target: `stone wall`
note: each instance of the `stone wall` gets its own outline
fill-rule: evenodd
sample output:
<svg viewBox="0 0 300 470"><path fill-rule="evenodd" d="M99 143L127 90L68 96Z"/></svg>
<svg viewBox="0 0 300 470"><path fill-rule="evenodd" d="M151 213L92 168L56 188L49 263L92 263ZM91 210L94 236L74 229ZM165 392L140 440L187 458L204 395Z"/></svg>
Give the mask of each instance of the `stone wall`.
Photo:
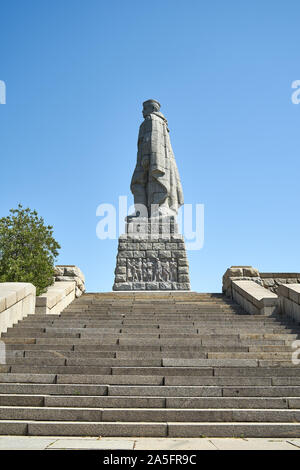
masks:
<svg viewBox="0 0 300 470"><path fill-rule="evenodd" d="M46 292L41 295L36 297L36 304L35 313L40 314L46 314L59 315L75 298L76 288L76 284L74 280L70 281L60 281L56 282L51 286L47 288Z"/></svg>
<svg viewBox="0 0 300 470"><path fill-rule="evenodd" d="M280 303L281 313L286 315L290 317L299 324L300 320L300 283L281 284L278 288L278 292Z"/></svg>
<svg viewBox="0 0 300 470"><path fill-rule="evenodd" d="M168 240L159 239L154 241L147 238L133 238L129 239L126 235L120 237L119 242L117 261L117 266L115 272L115 279L114 290L190 290L189 273L189 267L184 242L183 235L175 234Z"/></svg>
<svg viewBox="0 0 300 470"><path fill-rule="evenodd" d="M232 298L240 305L241 305L246 312L253 315L263 315L267 316L279 312L279 300L277 295L257 283L257 282L249 280L232 280Z"/></svg>
<svg viewBox="0 0 300 470"><path fill-rule="evenodd" d="M280 285L285 284L300 284L300 273L260 273L260 277L262 282L262 285L266 288L275 293L278 293L278 289Z"/></svg>
<svg viewBox="0 0 300 470"><path fill-rule="evenodd" d="M36 289L31 283L11 282L6 282L4 283L0 283L0 333L4 333L17 322L30 314L34 314L35 312Z"/></svg>
<svg viewBox="0 0 300 470"><path fill-rule="evenodd" d="M232 266L227 269L222 279L222 290L225 295L232 298L233 297L232 292L232 280L244 280L253 281L262 286L262 282L260 276L259 271L251 266Z"/></svg>
<svg viewBox="0 0 300 470"><path fill-rule="evenodd" d="M250 266L232 266L227 269L223 277L222 289L224 294L232 298L231 284L232 280L251 280L264 287L274 293L278 294L278 289L280 285L285 284L295 284L300 283L300 273L262 273L258 271L259 270Z"/></svg>
<svg viewBox="0 0 300 470"><path fill-rule="evenodd" d="M153 217L149 219L142 217L127 217L126 233L119 237L119 241L114 283L113 290L122 291L135 290L190 290L189 267L186 252L184 238L178 231L178 227L174 217Z"/></svg>
<svg viewBox="0 0 300 470"><path fill-rule="evenodd" d="M85 278L81 270L77 266L71 265L57 265L55 268L55 282L59 282L74 281L75 283L75 294L76 298L80 297L85 291Z"/></svg>

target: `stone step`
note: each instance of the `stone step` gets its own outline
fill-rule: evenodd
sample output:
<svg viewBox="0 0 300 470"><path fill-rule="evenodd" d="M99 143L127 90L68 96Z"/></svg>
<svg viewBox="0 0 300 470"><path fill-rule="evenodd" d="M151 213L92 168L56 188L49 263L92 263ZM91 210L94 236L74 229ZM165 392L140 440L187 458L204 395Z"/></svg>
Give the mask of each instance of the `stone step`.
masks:
<svg viewBox="0 0 300 470"><path fill-rule="evenodd" d="M271 326L273 325L281 327L299 328L300 325L290 320L280 321L276 318L272 317L266 317L262 316L253 320L252 316L239 316L234 313L230 315L226 314L221 317L216 317L209 314L205 318L196 314L190 313L184 314L176 313L173 315L150 315L139 316L127 314L118 315L114 314L98 316L90 316L88 319L84 314L78 315L75 319L69 316L59 315L54 319L48 319L48 315L43 318L31 318L27 317L17 323L17 325L24 325L24 327L37 327L45 325L55 325L59 326L92 324L94 326L102 326L108 322L119 323L125 322L133 325L139 321L146 325L148 324L159 323L166 325L170 325L173 321L178 324L191 323L200 327L207 324L212 325L216 325L227 326L231 324L252 326L257 325Z"/></svg>
<svg viewBox="0 0 300 470"><path fill-rule="evenodd" d="M255 386L272 386L272 377L209 377L187 376L166 376L164 379L164 385L170 386L174 386L178 385L187 386L199 385L208 386L223 386L227 385L236 386L248 385ZM284 382L284 377L281 383L275 385L288 385L290 384L289 379L291 378L287 378L287 382ZM291 385L298 385L297 383L293 384L293 382ZM299 382L300 385L300 379Z"/></svg>
<svg viewBox="0 0 300 470"><path fill-rule="evenodd" d="M63 407L108 408L166 408L166 397L137 397L93 396L44 396L44 406L49 407Z"/></svg>
<svg viewBox="0 0 300 470"><path fill-rule="evenodd" d="M57 351L45 350L41 351L37 350L19 350L15 351L7 351L6 358L22 357L29 358L54 358L58 357L68 359L77 359L77 358L89 360L89 358L96 359L110 358L123 359L145 359L149 358L149 351ZM165 351L161 351L151 351L151 358L154 359L176 358L181 359L226 359L230 358L237 359L262 359L291 360L292 350L288 352L277 351L263 352L240 352L234 351L214 352L184 351L173 350Z"/></svg>
<svg viewBox="0 0 300 470"><path fill-rule="evenodd" d="M158 339L154 339L151 341L147 341L140 338L120 339L117 338L111 339L104 335L102 337L84 338L12 338L4 337L0 339L6 344L29 344L74 346L90 345L107 346L113 345L135 347L142 347L146 349L156 347L166 347L189 348L203 346L209 346L211 347L225 345L229 347L248 346L262 346L275 345L290 346L293 342L293 340L259 340L255 339L241 340L239 338L226 340L221 337L217 339L207 337L200 339L174 339L170 338Z"/></svg>
<svg viewBox="0 0 300 470"><path fill-rule="evenodd" d="M170 377L174 376L185 377L210 377L214 376L221 377L300 377L300 368L281 368L277 367L273 368L268 367L242 368L238 367L230 368L219 367L214 368L210 367L170 367L172 368L164 367L104 367L90 366L88 370L89 375L124 375L161 376ZM2 372L6 373L10 372L15 373L55 374L74 374L78 375L82 374L86 374L87 370L85 366L39 366L14 365L10 366L2 366Z"/></svg>
<svg viewBox="0 0 300 470"><path fill-rule="evenodd" d="M37 395L15 394L0 394L0 406L33 406L35 407L44 406L45 395Z"/></svg>
<svg viewBox="0 0 300 470"><path fill-rule="evenodd" d="M174 321L179 324L182 323L192 323L200 327L207 325L216 325L227 326L232 324L237 325L254 325L277 326L293 328L299 328L299 324L287 319L285 321L281 321L273 317L266 317L262 316L254 319L250 316L239 316L233 313L231 316L213 318L210 313L206 318L192 313L184 314L177 313L173 315L158 315L152 316L146 315L137 317L129 314L118 315L114 314L104 315L96 318L92 316L89 320L84 319L82 314L79 314L77 318L70 318L70 316L58 315L55 319L51 318L49 320L48 315L43 318L39 317L26 317L15 325L24 325L24 327L38 327L48 325L64 326L73 325L78 326L87 324L100 327L107 322L119 322L131 320L132 324L138 320L143 321L143 323L161 323L167 325Z"/></svg>
<svg viewBox="0 0 300 470"><path fill-rule="evenodd" d="M83 408L77 408L65 407L61 408L49 407L18 407L16 406L12 407L0 406L0 428L2 420L20 420L43 421L87 421L102 422L102 409L90 408L85 409ZM297 414L297 411L293 412Z"/></svg>
<svg viewBox="0 0 300 470"><path fill-rule="evenodd" d="M212 386L198 385L193 386L171 385L158 386L154 385L128 385L124 386L120 385L96 384L78 384L18 383L0 383L0 394L39 394L46 393L50 395L61 395L65 394L72 395L90 395L127 396L187 397L211 397L294 397L300 397L300 386L295 385L291 386L279 386L275 385L269 386L234 386L216 385Z"/></svg>
<svg viewBox="0 0 300 470"><path fill-rule="evenodd" d="M24 353L26 358L36 358L41 357L45 358L64 357L65 359L72 358L99 358L97 359L106 358L116 358L116 352L112 351L64 351L58 350L60 351L42 350L43 351L37 350L25 350ZM160 352L152 352L151 357L159 357ZM149 357L149 354L141 353L142 354L141 358ZM138 358L138 352L133 356L132 354L131 358Z"/></svg>
<svg viewBox="0 0 300 470"><path fill-rule="evenodd" d="M276 351L261 352L255 351L257 352L207 352L207 359L225 359L229 358L236 359L269 359L273 360L274 359L291 360L292 356L292 351L288 352Z"/></svg>
<svg viewBox="0 0 300 470"><path fill-rule="evenodd" d="M0 422L0 435L27 435L38 436L38 435L57 436L114 436L112 437L123 436L163 437L167 437L167 423L101 423L87 422L65 421L66 422L55 421L12 421L4 420Z"/></svg>
<svg viewBox="0 0 300 470"><path fill-rule="evenodd" d="M25 358L34 357L46 357L50 358L53 357L62 356L66 359L79 358L89 360L89 358L97 359L102 358L131 359L136 359L140 360L149 358L149 351L115 351L117 352L109 351L58 351L60 352L52 351L36 351L38 350L30 351L25 351ZM151 358L154 359L160 358L160 359L168 357L171 358L179 358L183 357L190 358L206 358L208 354L203 352L167 351L163 352L159 351L151 351ZM270 357L270 354L276 354L274 353L264 353L264 357ZM17 351L18 353L23 351Z"/></svg>
<svg viewBox="0 0 300 470"><path fill-rule="evenodd" d="M55 374L36 374L32 373L24 374L4 373L0 375L0 383L29 383L48 384L52 384L56 383L57 377Z"/></svg>
<svg viewBox="0 0 300 470"><path fill-rule="evenodd" d="M0 383L36 383L40 384L45 383L52 384L56 383L61 384L113 384L122 385L126 384L131 385L164 385L164 376L148 376L136 375L138 376L131 375L127 376L115 375L117 376L109 375L102 375L60 374L40 374L32 373L34 374L26 373L22 374L6 373L0 374ZM247 385L251 382L243 380L242 382L237 379L236 384L245 384ZM269 383L268 379L266 379L262 384L267 386Z"/></svg>
<svg viewBox="0 0 300 470"><path fill-rule="evenodd" d="M179 397L184 396L188 397L199 396L213 396L236 397L267 397L282 397L286 396L295 397L300 397L300 386L239 386L235 387L225 386L147 386L116 386L112 385L108 387L108 395L129 396L177 396Z"/></svg>
<svg viewBox="0 0 300 470"><path fill-rule="evenodd" d="M225 359L214 359L210 358L206 359L190 358L186 359L182 358L168 358L168 357L148 359L122 359L114 358L80 357L64 358L62 354L57 357L12 357L8 354L6 362L8 366L21 365L44 366L78 366L121 367L183 367L231 367L281 367L288 367L293 368L295 367L289 358L257 359L250 358L236 359L232 357Z"/></svg>
<svg viewBox="0 0 300 470"><path fill-rule="evenodd" d="M217 367L255 367L259 365L258 360L254 359L236 359L232 358L228 359L176 359L169 358L171 359L165 358L167 359L162 359L162 365L165 367ZM15 359L16 362L22 359Z"/></svg>
<svg viewBox="0 0 300 470"><path fill-rule="evenodd" d="M300 376L300 368L291 367L293 368L265 367L215 367L209 366L211 367L177 367L141 368L133 367L129 368L123 367L112 367L112 375L116 374L127 375L131 374L136 375L142 374L143 375L153 375L176 376L225 376L229 377L240 376L263 377L284 376L282 377L291 376Z"/></svg>
<svg viewBox="0 0 300 470"><path fill-rule="evenodd" d="M272 409L268 410L262 409L257 410L241 409L176 409L142 408L126 409L122 408L106 409L100 408L58 407L18 407L0 406L0 426L2 420L21 420L44 421L71 421L112 422L193 422L199 423L204 422L271 422L299 423L300 419L300 410L290 409Z"/></svg>
<svg viewBox="0 0 300 470"><path fill-rule="evenodd" d="M59 436L92 436L115 437L186 437L267 437L298 437L300 430L300 424L296 423L244 423L240 422L224 423L183 423L129 422L115 423L117 422L101 422L103 423L67 421L63 422L57 421L6 421L4 420L0 422L0 435L6 435Z"/></svg>
<svg viewBox="0 0 300 470"><path fill-rule="evenodd" d="M296 423L287 423L284 422L280 423L217 423L186 423L182 424L172 423L168 423L168 437L179 437L183 438L192 437L242 437L244 438L253 437L257 438L262 437L295 437L299 436L300 430L300 424Z"/></svg>
<svg viewBox="0 0 300 470"><path fill-rule="evenodd" d="M5 348L6 352L15 351L24 351L22 352L31 351L56 351L63 352L70 351L74 350L74 346L70 345L48 345L30 344L24 345L22 342L21 344L17 343L16 344L12 343L6 343L6 344Z"/></svg>
<svg viewBox="0 0 300 470"><path fill-rule="evenodd" d="M166 408L189 408L198 409L211 408L250 409L280 409L293 408L297 409L300 408L300 399L298 404L294 402L295 398L271 397L199 397L166 397ZM290 406L293 400L294 407Z"/></svg>
<svg viewBox="0 0 300 470"><path fill-rule="evenodd" d="M69 329L67 333L66 328L45 328L45 331L38 334L28 334L28 328L25 333L21 328L14 329L3 334L3 338L16 338L20 337L25 338L84 338L103 337L112 339L125 338L139 339L166 338L192 338L200 340L205 339L220 339L223 337L228 340L234 338L238 340L258 339L260 340L264 338L263 334L269 336L265 339L279 340L283 340L282 330L265 330L267 329L245 330L232 327L226 330L210 329L203 330L182 328L178 329L148 329L147 332L144 328L140 329L125 329L107 328L99 329L83 328L81 329L77 328ZM291 329L285 332L284 340L295 340L297 335ZM234 335L231 334L234 330Z"/></svg>
<svg viewBox="0 0 300 470"><path fill-rule="evenodd" d="M24 344L6 344L6 352L13 352L20 351L24 352L33 351L41 352L42 351L56 351L64 353L73 351L78 352L80 351L93 353L97 354L101 352L111 352L115 353L123 351L126 352L150 351L172 352L176 352L180 354L186 352L194 353L213 352L241 352L268 351L278 351L289 352L293 351L291 347L286 345L254 346L244 346L240 345L234 346L219 345L215 346L207 346L181 347L179 350L176 345L170 346L149 346L145 347L141 344L139 347L130 345L121 345L117 344L113 346L95 344L92 342L91 344L79 345L74 345L36 344L22 345Z"/></svg>
<svg viewBox="0 0 300 470"><path fill-rule="evenodd" d="M166 376L157 376L111 375L102 376L90 375L72 375L62 374L57 376L57 383L96 383L103 384L120 385L124 384L129 385L167 385L171 386L178 385L202 385L206 386L215 385L219 386L224 385L272 385L272 380L271 378L243 377L237 377L233 378L229 377L212 377ZM296 379L287 377L285 382L283 377L280 383L274 383L273 385L300 385L300 377L298 382L290 383L290 379ZM13 374L2 374L6 377L8 377Z"/></svg>
<svg viewBox="0 0 300 470"><path fill-rule="evenodd" d="M197 423L206 422L281 422L300 423L300 410L290 409L272 409L268 410L262 409L257 410L249 409L222 409L220 408L214 409L141 409L113 409L102 409L101 421L136 422L199 422ZM11 413L11 419L19 419L14 417L14 413ZM1 407L0 409L0 419L1 417ZM26 419L26 414L25 417L20 419ZM4 415L4 417L10 414Z"/></svg>
<svg viewBox="0 0 300 470"><path fill-rule="evenodd" d="M20 373L26 373L49 374L85 374L87 370L86 366L44 366L22 365L14 365L8 366L8 370L5 372ZM91 374L100 375L104 375L111 374L112 368L110 367L104 367L90 366L87 371Z"/></svg>
<svg viewBox="0 0 300 470"><path fill-rule="evenodd" d="M117 396L74 396L44 395L8 394L2 394L0 397L0 406L30 406L63 407L100 408L149 408L208 409L217 409L221 408L236 409L300 409L300 398L295 398L253 397L249 398L209 397L145 397L135 396L131 397Z"/></svg>
<svg viewBox="0 0 300 470"><path fill-rule="evenodd" d="M105 385L73 384L75 385L63 384L33 384L25 383L27 384L16 383L0 383L0 394L34 394L67 395L107 395L108 387Z"/></svg>
<svg viewBox="0 0 300 470"><path fill-rule="evenodd" d="M7 363L9 365L30 365L34 366L39 365L48 366L55 365L60 366L64 365L71 366L78 366L82 365L89 366L105 366L112 367L123 366L132 367L136 366L147 367L145 366L154 367L158 367L162 365L163 359L126 359L104 358L95 358L91 357L81 358L69 358L65 359L64 357L47 358L41 357L17 357L13 358L8 358ZM199 359L199 361L205 361L205 359Z"/></svg>

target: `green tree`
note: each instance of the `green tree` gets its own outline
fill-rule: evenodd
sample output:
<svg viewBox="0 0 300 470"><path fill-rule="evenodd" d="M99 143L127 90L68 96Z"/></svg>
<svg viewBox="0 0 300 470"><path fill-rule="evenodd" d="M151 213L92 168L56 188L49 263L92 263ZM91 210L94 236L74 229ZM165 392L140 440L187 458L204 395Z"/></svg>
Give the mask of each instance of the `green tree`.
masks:
<svg viewBox="0 0 300 470"><path fill-rule="evenodd" d="M24 209L20 203L17 209L10 209L10 216L0 218L0 282L29 282L36 286L38 296L50 285L53 284L54 266L54 261L57 256L60 246L54 238L53 233L53 226L45 226L43 217L39 217L37 212L28 208Z"/></svg>

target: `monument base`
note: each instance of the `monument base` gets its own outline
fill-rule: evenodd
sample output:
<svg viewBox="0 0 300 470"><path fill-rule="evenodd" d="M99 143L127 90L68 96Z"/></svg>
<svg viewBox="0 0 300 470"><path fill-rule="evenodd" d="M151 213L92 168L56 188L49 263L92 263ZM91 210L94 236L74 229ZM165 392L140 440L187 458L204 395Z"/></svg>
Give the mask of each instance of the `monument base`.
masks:
<svg viewBox="0 0 300 470"><path fill-rule="evenodd" d="M115 281L113 286L113 290L118 291L139 291L190 290L189 269L184 240L183 236L177 233L177 225L173 219L145 219L137 218L129 221L126 225L126 233L119 238L118 252L115 273Z"/></svg>

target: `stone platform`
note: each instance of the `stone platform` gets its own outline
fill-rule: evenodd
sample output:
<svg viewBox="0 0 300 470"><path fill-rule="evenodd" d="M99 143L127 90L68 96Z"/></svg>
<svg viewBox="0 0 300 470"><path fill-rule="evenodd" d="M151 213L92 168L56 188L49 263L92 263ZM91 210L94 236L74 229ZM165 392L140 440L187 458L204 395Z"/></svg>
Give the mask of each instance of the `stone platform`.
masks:
<svg viewBox="0 0 300 470"><path fill-rule="evenodd" d="M115 273L115 279L113 290L120 291L143 290L190 290L189 269L185 246L184 237L178 233L177 223L172 219L152 219L139 218L129 221L126 225L126 233L119 238L118 252Z"/></svg>

